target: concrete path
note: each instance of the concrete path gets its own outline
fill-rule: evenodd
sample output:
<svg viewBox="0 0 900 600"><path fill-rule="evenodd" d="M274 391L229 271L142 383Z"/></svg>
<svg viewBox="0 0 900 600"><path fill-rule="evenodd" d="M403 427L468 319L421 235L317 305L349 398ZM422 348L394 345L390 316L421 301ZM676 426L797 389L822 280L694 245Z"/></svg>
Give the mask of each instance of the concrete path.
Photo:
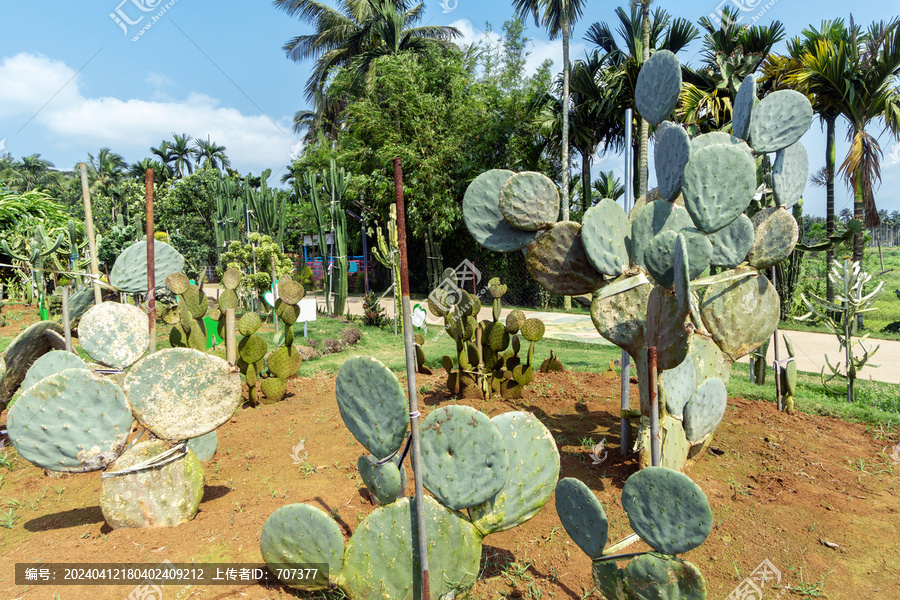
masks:
<svg viewBox="0 0 900 600"><path fill-rule="evenodd" d="M819 373L826 366L825 355L834 365L839 359L843 364L843 356L836 337L830 334L795 331L784 331L779 333L780 358L787 357L781 335L787 335L793 344L799 371ZM541 319L546 327L546 337L606 345L612 345L597 333L589 316L581 314L570 314L553 312L525 311L527 316ZM870 364L860 371L859 378L900 384L900 341L874 340L869 342L871 348L880 346ZM362 303L360 298L349 298L348 307L352 314L362 314ZM382 302L386 315L393 316L393 298L385 298ZM440 327L442 322L429 314L426 324ZM482 307L480 319L491 318L490 306ZM766 362L771 365L774 360L774 347L770 344ZM510 309L504 309L501 318L505 318ZM425 302L413 300L413 304L419 303L425 306ZM749 362L746 357L739 362ZM325 299L319 298L323 305Z"/></svg>

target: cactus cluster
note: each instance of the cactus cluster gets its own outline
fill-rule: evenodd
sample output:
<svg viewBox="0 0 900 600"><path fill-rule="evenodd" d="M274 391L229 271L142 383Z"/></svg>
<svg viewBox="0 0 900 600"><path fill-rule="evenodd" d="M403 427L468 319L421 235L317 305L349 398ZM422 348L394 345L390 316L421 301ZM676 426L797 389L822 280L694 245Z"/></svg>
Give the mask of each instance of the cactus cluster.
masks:
<svg viewBox="0 0 900 600"><path fill-rule="evenodd" d="M265 522L260 537L261 556L270 567L307 563L328 564L328 576L312 581L284 580L289 587L311 590L338 585L350 599L383 598L401 600L421 597L414 498L405 497L406 486L403 445L407 437L409 413L403 388L390 370L373 358L355 357L344 363L336 379L335 389L340 413L347 427L370 454L361 455L358 464L367 487L381 505L362 521L346 545L335 521L320 509L306 504L295 504L278 508ZM530 413L512 412L490 417L472 408L456 404L435 410L421 422L423 484L435 496L423 498L432 600L473 586L480 566L482 540L489 534L508 530L531 519L551 496L559 473L559 455L550 432Z"/></svg>
<svg viewBox="0 0 900 600"><path fill-rule="evenodd" d="M701 545L710 533L713 522L711 509L702 490L686 476L674 470L663 467L648 467L630 476L623 487L622 504L633 530L653 551L634 555L606 554L609 524L603 507L585 484L574 478L564 478L556 486L556 509L566 531L576 544L591 558L593 582L608 600L648 600L661 598L702 600L707 597L706 582L696 566L675 556ZM616 561L632 558L624 568L618 568Z"/></svg>
<svg viewBox="0 0 900 600"><path fill-rule="evenodd" d="M724 409L724 387L732 363L758 347L770 336L779 319L779 296L762 271L784 260L797 245L798 226L789 209L798 201L809 165L799 140L811 124L812 112L807 99L794 92L774 92L756 104L755 80L750 76L741 84L735 109L734 135L719 131L689 139L682 126L663 120L671 114L681 85L680 67L673 54L660 51L645 64L637 81L636 98L639 112L658 129L655 162L661 200L640 199L629 217L617 203L605 198L585 213L582 224L569 222L523 227L523 220L503 210L504 189L517 176L502 170L486 172L473 181L463 203L464 218L474 239L487 248L506 252L524 248L529 272L546 290L567 295L594 293L591 314L600 335L629 352L638 369L643 423L647 428L650 414L647 349L655 345L663 384L678 377L666 374L692 359L697 381L669 393L679 397L672 405L661 403L660 423L672 440L662 448L671 454L664 462L680 469L690 452L696 452L716 427ZM761 208L752 201L759 188L757 166L768 152L775 152L775 208ZM540 185L523 185L537 178L522 178L515 191L532 208L518 207L519 213L544 211L545 202L531 198L546 193ZM494 243L492 239L509 240L516 231L522 244ZM642 462L649 465L649 444L641 444ZM700 278L711 266L719 271L715 276ZM638 437L649 441L649 430Z"/></svg>
<svg viewBox="0 0 900 600"><path fill-rule="evenodd" d="M141 357L147 349L148 316L135 306L105 302L88 309L79 326L80 345L95 360L121 371L115 374L92 370L73 354L49 350L59 336L53 323L43 322L23 333L6 354L15 374L21 371L18 365L34 362L25 374L3 379L13 392L21 381L23 390L6 417L10 439L20 455L36 465L52 471L79 472L102 470L100 505L105 518L112 527L172 526L193 518L203 492L204 475L200 461L212 457L216 443L215 429L231 419L240 402L241 380L235 367L216 357L193 349L169 348ZM153 435L150 441L125 446L135 420Z"/></svg>
<svg viewBox="0 0 900 600"><path fill-rule="evenodd" d="M285 276L279 281L278 288L279 298L275 301L274 310L283 325L282 344L266 357L266 364L269 377L260 380L260 387L267 401L271 403L281 400L286 392L287 380L297 375L302 362L302 358L297 348L293 345L294 333L293 327L299 315L300 310L298 305L305 295L305 291L302 285Z"/></svg>
<svg viewBox="0 0 900 600"><path fill-rule="evenodd" d="M180 272L169 274L165 280L165 285L170 291L178 296L180 315L179 323L172 327L169 338L172 347L181 348L189 348L200 351L205 351L207 346L207 333L204 318L209 312L209 301L207 296L200 286L191 283L187 276ZM222 309L218 308L211 317L224 317Z"/></svg>
<svg viewBox="0 0 900 600"><path fill-rule="evenodd" d="M521 398L523 388L533 379L534 371L533 363L535 343L542 338L545 330L543 322L535 318L528 319L522 311L517 309L510 312L504 323L500 319L502 305L501 300L508 288L495 277L488 282L488 291L492 299L492 320L477 321L482 305L479 298L456 285L456 272L447 268L443 274L443 284L429 295L428 304L430 313L444 319L444 327L457 344L456 371L452 357L443 356L443 365L448 375L447 386L451 394L464 398L487 398L496 393L505 398ZM520 336L530 343L525 362L518 356L521 346Z"/></svg>

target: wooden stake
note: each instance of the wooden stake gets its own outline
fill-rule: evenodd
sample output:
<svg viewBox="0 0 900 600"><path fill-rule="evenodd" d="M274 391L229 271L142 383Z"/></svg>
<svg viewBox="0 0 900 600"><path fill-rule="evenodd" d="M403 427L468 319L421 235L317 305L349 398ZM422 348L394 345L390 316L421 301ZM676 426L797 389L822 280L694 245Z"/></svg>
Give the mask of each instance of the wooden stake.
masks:
<svg viewBox="0 0 900 600"><path fill-rule="evenodd" d="M70 320L69 305L69 286L64 286L62 289L62 318L64 327L65 339L65 347L67 351L71 352L73 351Z"/></svg>
<svg viewBox="0 0 900 600"><path fill-rule="evenodd" d="M236 334L236 328L235 309L231 308L225 311L225 330L226 334L225 338L226 350L226 360L233 365L235 365L237 361Z"/></svg>
<svg viewBox="0 0 900 600"><path fill-rule="evenodd" d="M90 264L94 294L95 304L100 304L102 301L102 294L99 282L99 266L94 229L91 206L90 194L85 163L79 163L81 178L85 216L85 222L86 234L90 255Z"/></svg>

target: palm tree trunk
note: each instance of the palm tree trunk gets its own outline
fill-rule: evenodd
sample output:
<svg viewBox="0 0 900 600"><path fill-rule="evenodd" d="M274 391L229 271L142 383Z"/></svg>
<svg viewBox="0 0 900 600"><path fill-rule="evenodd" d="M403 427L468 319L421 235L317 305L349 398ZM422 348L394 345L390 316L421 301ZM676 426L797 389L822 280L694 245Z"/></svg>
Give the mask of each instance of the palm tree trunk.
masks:
<svg viewBox="0 0 900 600"><path fill-rule="evenodd" d="M569 78L570 74L569 65L569 26L568 19L564 18L562 25L563 59L563 96L562 119L562 198L564 203L562 213L563 220L569 220L569 102ZM564 310L571 310L571 300L570 296L564 296Z"/></svg>
<svg viewBox="0 0 900 600"><path fill-rule="evenodd" d="M826 234L830 237L834 235L835 229L834 183L835 164L836 160L835 129L836 117L832 115L826 117ZM831 279L827 277L833 268L835 255L833 246L828 248L826 252L826 298L830 304L834 302L834 287Z"/></svg>
<svg viewBox="0 0 900 600"><path fill-rule="evenodd" d="M862 223L864 220L864 198L862 182L864 167L861 165L857 173L857 181L854 192L854 211L853 215L854 219L859 219ZM864 249L863 239L864 231L855 235L853 241L853 262L859 261L861 263L863 259Z"/></svg>
<svg viewBox="0 0 900 600"><path fill-rule="evenodd" d="M648 157L649 135L649 124L647 120L642 118L640 132L640 154L639 177L639 185L638 192L640 197L646 198L647 194L648 178ZM643 50L642 59L645 63L649 58L649 31L650 27L649 10L650 0L641 0L642 6L642 42Z"/></svg>

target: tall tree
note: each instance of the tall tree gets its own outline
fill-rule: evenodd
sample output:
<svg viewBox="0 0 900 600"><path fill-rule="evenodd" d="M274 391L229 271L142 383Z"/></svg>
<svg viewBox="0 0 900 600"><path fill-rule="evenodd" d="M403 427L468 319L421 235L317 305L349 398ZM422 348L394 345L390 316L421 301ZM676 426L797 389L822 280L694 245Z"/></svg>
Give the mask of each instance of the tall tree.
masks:
<svg viewBox="0 0 900 600"><path fill-rule="evenodd" d="M193 165L192 161L196 156L196 150L191 144L193 137L185 133L179 134L173 133L173 142L166 142L170 151L176 174L179 179L185 176L193 173Z"/></svg>
<svg viewBox="0 0 900 600"><path fill-rule="evenodd" d="M42 158L39 153L24 157L19 161L8 159L3 164L8 165L0 173L0 178L5 179L5 183L10 189L20 192L36 190L44 190L57 191L61 184L61 173L55 170L52 162Z"/></svg>
<svg viewBox="0 0 900 600"><path fill-rule="evenodd" d="M194 144L198 165L208 166L217 170L222 171L230 168L231 164L226 152L226 147L210 140L195 139Z"/></svg>

